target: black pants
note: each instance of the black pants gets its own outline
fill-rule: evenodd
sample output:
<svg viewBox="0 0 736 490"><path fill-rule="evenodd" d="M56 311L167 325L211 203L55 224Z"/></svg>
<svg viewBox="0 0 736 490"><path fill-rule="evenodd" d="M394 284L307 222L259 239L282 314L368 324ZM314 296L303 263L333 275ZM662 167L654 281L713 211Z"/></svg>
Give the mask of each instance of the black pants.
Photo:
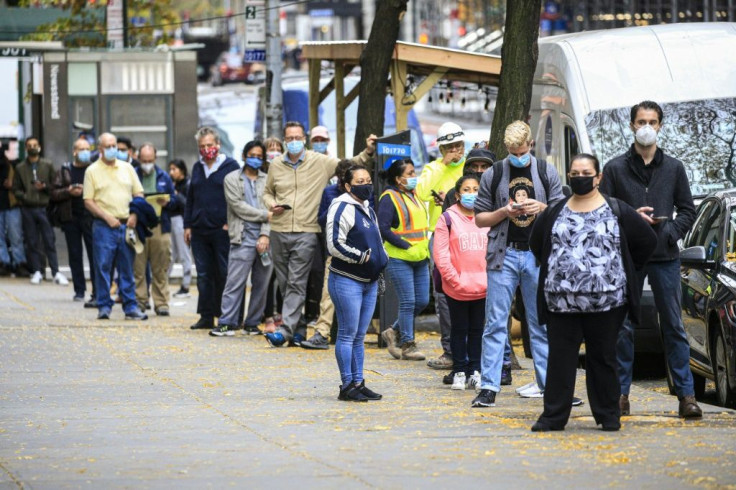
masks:
<svg viewBox="0 0 736 490"><path fill-rule="evenodd" d="M626 314L626 307L622 306L606 312L561 314L548 312L547 329L549 348L546 385L544 395L544 412L538 420L554 428L563 428L568 421L572 405L580 344L585 339L586 349L586 384L589 403L596 423L614 426L620 423L619 399L620 389L617 372L616 344L618 333Z"/></svg>
<svg viewBox="0 0 736 490"><path fill-rule="evenodd" d="M197 286L199 293L197 311L203 319L210 320L221 315L221 304L223 292L227 276L228 262L230 243L228 231L221 230L193 230L191 241L192 253L197 272Z"/></svg>
<svg viewBox="0 0 736 490"><path fill-rule="evenodd" d="M92 246L92 216L74 216L72 220L61 225L65 235L69 261L71 271L74 290L76 296L84 296L86 289L86 284L84 272L84 249L86 249L90 272L92 279L92 297L96 299L96 294L94 278L94 262Z"/></svg>
<svg viewBox="0 0 736 490"><path fill-rule="evenodd" d="M40 272L44 275L46 262L44 259L43 251L45 250L45 257L47 260L53 276L59 271L57 255L55 245L55 237L53 229L48 219L46 211L46 207L21 207L22 219L26 243L26 249L27 263L31 272Z"/></svg>
<svg viewBox="0 0 736 490"><path fill-rule="evenodd" d="M469 301L458 301L445 294L448 305L451 325L450 341L453 363L453 372L463 372L470 377L475 371L480 372L481 368L482 337L485 319L485 298Z"/></svg>

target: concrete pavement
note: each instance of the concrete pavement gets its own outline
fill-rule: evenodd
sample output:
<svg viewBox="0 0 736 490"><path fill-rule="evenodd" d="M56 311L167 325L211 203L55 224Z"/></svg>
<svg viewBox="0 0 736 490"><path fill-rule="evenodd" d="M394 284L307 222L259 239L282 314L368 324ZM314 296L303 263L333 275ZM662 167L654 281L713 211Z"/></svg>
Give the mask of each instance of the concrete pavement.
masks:
<svg viewBox="0 0 736 490"><path fill-rule="evenodd" d="M172 300L170 317L127 323L117 305L109 322L96 321L96 312L71 301L72 290L47 283L33 287L24 279L0 279L0 488L281 488L298 485L303 488L401 488L474 486L528 488L598 487L675 488L725 488L736 480L736 412L705 404L703 421L678 420L676 398L635 386L632 390L632 416L625 418L619 434L596 431L587 404L574 410L566 432L534 434L528 430L541 411L542 399L524 400L507 388L498 396L496 408L470 409L473 392L454 392L441 384L441 372L429 370L423 362L396 361L374 345L368 346L365 366L368 385L385 396L381 402L354 404L336 401L339 379L333 350L313 352L296 348L272 349L262 337L211 338L206 331L192 331L187 327L196 320L196 287L190 300ZM429 356L439 354L439 337L422 333L418 345ZM520 359L526 370L514 372L514 387L532 381L531 362ZM579 372L577 394L585 399L584 372Z"/></svg>

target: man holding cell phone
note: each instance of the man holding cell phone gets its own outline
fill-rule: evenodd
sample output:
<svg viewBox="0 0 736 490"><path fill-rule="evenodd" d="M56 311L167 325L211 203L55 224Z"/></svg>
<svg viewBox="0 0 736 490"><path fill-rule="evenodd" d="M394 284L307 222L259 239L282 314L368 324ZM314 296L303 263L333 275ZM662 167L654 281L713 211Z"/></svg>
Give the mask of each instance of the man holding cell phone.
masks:
<svg viewBox="0 0 736 490"><path fill-rule="evenodd" d="M702 411L695 400L692 374L689 365L689 343L682 323L679 249L677 243L693 225L695 218L695 209L686 172L682 162L666 154L657 145L657 136L662 127L663 111L656 102L644 101L633 106L630 113L630 128L635 135L634 142L626 152L605 164L600 188L601 192L622 200L636 209L642 218L652 226L658 237L657 247L649 262L639 274L640 292L648 276L658 313L667 362L679 401L679 416L685 418L702 417ZM632 377L634 354L634 324L628 318L619 332L617 351L621 389L620 405L621 415L630 415L629 393ZM674 210L677 217L671 219Z"/></svg>

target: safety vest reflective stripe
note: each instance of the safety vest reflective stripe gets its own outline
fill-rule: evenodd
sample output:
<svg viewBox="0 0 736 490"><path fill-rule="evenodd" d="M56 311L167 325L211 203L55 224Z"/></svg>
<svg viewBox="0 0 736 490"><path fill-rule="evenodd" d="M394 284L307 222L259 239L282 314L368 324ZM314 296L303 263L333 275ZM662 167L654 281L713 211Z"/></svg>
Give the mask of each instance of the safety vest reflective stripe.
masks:
<svg viewBox="0 0 736 490"><path fill-rule="evenodd" d="M391 189L387 189L383 195L388 194L397 209L399 220L399 226L396 228L391 228L393 232L410 242L420 242L427 239L428 233L428 225L418 229L413 226L412 214L408 207L404 197L398 191ZM424 212L426 217L426 209L422 206L415 203L416 212ZM424 219L426 224L429 219Z"/></svg>

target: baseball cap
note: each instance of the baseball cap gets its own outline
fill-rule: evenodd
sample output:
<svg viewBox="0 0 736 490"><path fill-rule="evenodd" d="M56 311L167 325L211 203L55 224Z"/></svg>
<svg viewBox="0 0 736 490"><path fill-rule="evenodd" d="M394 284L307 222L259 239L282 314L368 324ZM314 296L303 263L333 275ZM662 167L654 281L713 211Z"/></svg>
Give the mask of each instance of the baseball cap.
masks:
<svg viewBox="0 0 736 490"><path fill-rule="evenodd" d="M330 139L328 129L324 126L317 126L313 128L312 128L310 132L310 141L316 137L321 137L325 139Z"/></svg>

